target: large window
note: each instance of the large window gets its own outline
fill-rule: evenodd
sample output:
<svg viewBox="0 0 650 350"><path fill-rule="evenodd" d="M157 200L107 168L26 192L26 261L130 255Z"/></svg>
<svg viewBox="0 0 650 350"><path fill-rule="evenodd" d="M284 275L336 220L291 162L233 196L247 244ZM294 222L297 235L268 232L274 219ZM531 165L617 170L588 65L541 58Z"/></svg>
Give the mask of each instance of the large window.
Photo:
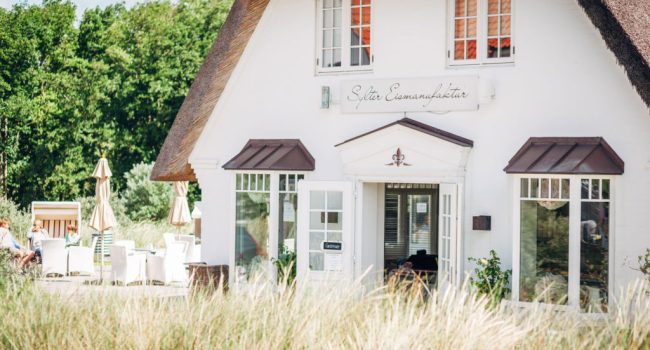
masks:
<svg viewBox="0 0 650 350"><path fill-rule="evenodd" d="M610 181L606 179L581 179L581 186L580 253L580 306L583 311L604 312L608 310L608 291L609 237Z"/></svg>
<svg viewBox="0 0 650 350"><path fill-rule="evenodd" d="M298 202L297 183L304 178L304 174L268 172L270 173L235 173L235 250L234 257L238 276L249 276L257 269L265 269L270 267L269 261L286 251L295 251L297 223L297 208Z"/></svg>
<svg viewBox="0 0 650 350"><path fill-rule="evenodd" d="M371 26L371 0L318 0L318 47L317 64L319 72L355 70L369 70L372 63Z"/></svg>
<svg viewBox="0 0 650 350"><path fill-rule="evenodd" d="M296 248L297 214L298 197L297 188L297 182L305 178L303 174L279 174L279 204L278 208L279 212L278 219L279 223L278 236L278 251L281 253L285 251L295 252Z"/></svg>
<svg viewBox="0 0 650 350"><path fill-rule="evenodd" d="M531 177L520 177L517 182L519 229L518 245L515 251L515 273L513 280L516 284L514 290L520 302L539 302L577 307L586 312L606 312L608 308L609 282L609 251L610 237L609 216L611 185L611 180L604 178L587 178L583 176Z"/></svg>
<svg viewBox="0 0 650 350"><path fill-rule="evenodd" d="M512 62L514 58L513 31L513 0L450 0L450 21L448 59L451 65L500 63Z"/></svg>
<svg viewBox="0 0 650 350"><path fill-rule="evenodd" d="M260 264L268 258L269 223L270 205L270 191L271 183L269 174L236 174L236 240L235 253L236 265L247 272L260 266Z"/></svg>
<svg viewBox="0 0 650 350"><path fill-rule="evenodd" d="M521 195L520 210L521 214L520 227L520 277L519 281L521 301L542 301L547 303L564 304L568 303L569 247L569 221L570 217L569 194L569 179L531 178L522 178L520 190Z"/></svg>

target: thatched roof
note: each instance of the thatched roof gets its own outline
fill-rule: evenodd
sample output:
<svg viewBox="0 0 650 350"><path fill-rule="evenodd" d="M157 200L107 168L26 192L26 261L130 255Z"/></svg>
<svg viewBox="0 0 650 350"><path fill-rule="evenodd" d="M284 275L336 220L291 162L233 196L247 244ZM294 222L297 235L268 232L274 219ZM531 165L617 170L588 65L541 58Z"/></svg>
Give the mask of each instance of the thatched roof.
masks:
<svg viewBox="0 0 650 350"><path fill-rule="evenodd" d="M199 71L182 105L160 152L152 173L152 179L159 181L177 181L181 180L196 181L196 177L188 161L189 157L220 97L251 36L270 0L236 0L214 44ZM620 64L624 67L631 82L645 103L650 107L650 1L644 0L577 0L593 23L597 27L610 50L614 53Z"/></svg>
<svg viewBox="0 0 650 350"><path fill-rule="evenodd" d="M268 4L269 0L236 0L233 5L229 14L221 29L215 42L198 72L180 109L159 154L151 175L152 180L161 181L196 181L196 177L188 161L190 155L219 99L247 44Z"/></svg>
<svg viewBox="0 0 650 350"><path fill-rule="evenodd" d="M592 22L598 29L606 44L615 55L618 61L624 68L629 79L648 107L650 107L650 1L646 0L577 0Z"/></svg>

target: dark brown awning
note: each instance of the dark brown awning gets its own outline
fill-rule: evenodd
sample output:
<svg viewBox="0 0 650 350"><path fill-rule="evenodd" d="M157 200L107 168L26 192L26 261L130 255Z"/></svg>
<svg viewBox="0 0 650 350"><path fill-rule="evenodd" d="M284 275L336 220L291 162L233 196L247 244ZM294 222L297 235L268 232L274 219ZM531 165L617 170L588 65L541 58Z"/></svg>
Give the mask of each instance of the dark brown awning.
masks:
<svg viewBox="0 0 650 350"><path fill-rule="evenodd" d="M624 173L624 162L602 137L533 137L528 140L509 162L504 171L508 173L529 173L576 174L587 174L616 175Z"/></svg>
<svg viewBox="0 0 650 350"><path fill-rule="evenodd" d="M284 171L313 171L315 168L315 160L300 141L296 139L257 139L253 140L249 140L242 150L232 159L223 166L224 169L231 170L261 170Z"/></svg>

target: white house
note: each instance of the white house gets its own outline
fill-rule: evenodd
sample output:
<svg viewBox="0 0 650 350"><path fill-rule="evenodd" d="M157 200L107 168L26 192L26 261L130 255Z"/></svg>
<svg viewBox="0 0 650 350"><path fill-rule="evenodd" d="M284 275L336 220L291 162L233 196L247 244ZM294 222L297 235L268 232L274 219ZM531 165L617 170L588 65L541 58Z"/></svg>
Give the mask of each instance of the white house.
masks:
<svg viewBox="0 0 650 350"><path fill-rule="evenodd" d="M631 268L650 243L650 111L650 2L615 0L236 0L229 16L190 89L157 160L152 178L159 181L197 180L202 190L202 255L207 263L230 265L231 278L243 278L256 264L266 264L285 247L297 252L299 272L312 279L355 279L369 269L368 283L382 284L387 274L408 259L419 270L437 270L440 281L459 281L473 268L467 257L486 257L493 248L512 271L513 300L523 303L538 300L605 312L614 292L640 274ZM552 283L554 294L546 298L539 294Z"/></svg>

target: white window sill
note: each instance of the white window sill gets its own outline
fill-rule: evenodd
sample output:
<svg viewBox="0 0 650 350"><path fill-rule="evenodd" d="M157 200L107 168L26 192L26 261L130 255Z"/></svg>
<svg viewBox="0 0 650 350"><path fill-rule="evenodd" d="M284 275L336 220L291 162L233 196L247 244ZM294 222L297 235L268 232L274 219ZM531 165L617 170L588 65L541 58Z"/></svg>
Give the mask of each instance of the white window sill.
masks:
<svg viewBox="0 0 650 350"><path fill-rule="evenodd" d="M447 63L446 69L466 69L479 68L483 69L483 68L506 67L515 67L515 61L509 61L507 62L503 62L481 63Z"/></svg>
<svg viewBox="0 0 650 350"><path fill-rule="evenodd" d="M365 68L363 69L348 69L334 70L318 71L314 74L318 77L319 76L327 76L350 75L365 75L374 73L373 69L371 68Z"/></svg>

